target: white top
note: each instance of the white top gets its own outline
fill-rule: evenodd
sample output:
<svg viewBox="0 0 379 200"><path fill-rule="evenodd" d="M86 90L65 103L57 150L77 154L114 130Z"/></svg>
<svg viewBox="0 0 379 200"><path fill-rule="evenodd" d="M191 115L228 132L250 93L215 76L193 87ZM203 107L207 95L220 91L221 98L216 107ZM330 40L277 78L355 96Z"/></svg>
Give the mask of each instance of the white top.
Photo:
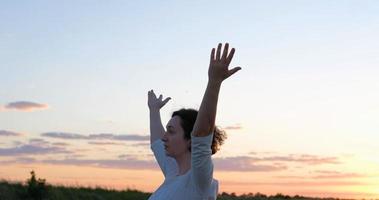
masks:
<svg viewBox="0 0 379 200"><path fill-rule="evenodd" d="M158 139L151 144L151 148L158 163L165 177L165 179L161 186L150 196L149 200L216 200L218 192L218 181L213 178L213 165L211 157L212 153L211 147L213 138L213 133L204 137L196 137L191 134L191 169L186 172L185 174L178 176L179 169L175 159L166 155L164 148L163 140Z"/></svg>

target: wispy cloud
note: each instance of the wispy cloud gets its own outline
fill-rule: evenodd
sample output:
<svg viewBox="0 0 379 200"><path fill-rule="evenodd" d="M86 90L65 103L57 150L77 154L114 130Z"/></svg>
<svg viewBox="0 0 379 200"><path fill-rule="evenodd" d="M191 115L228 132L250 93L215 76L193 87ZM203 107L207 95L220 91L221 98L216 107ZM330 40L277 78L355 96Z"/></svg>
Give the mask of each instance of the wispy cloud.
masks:
<svg viewBox="0 0 379 200"><path fill-rule="evenodd" d="M91 141L89 142L88 143L88 144L95 145L122 145L120 146L126 145L122 143L110 142L103 142Z"/></svg>
<svg viewBox="0 0 379 200"><path fill-rule="evenodd" d="M156 169L157 165L156 161L152 157L152 153L150 156L136 157L136 155L126 154L119 155L117 159L109 159L105 160L99 159L83 159L77 156L72 156L77 152L92 152L98 150L90 149L84 149L80 150L71 147L69 152L65 147L69 144L65 143L53 143L43 138L30 138L28 144L22 144L12 148L0 148L0 156L20 156L40 154L59 154L63 155L65 159L36 160L35 162L39 162L52 164L71 165L82 165L117 168L125 168ZM217 170L224 171L253 172L271 172L288 170L291 162L306 165L337 164L341 163L337 157L329 157L305 154L296 154L280 155L272 151L268 157L267 153L252 152L250 156L239 156L220 158L213 158L213 162ZM102 141L105 140L138 141L142 140L144 141L129 145L137 147L144 147L149 146L148 137L136 135L115 135L110 133L83 135L74 133L56 132L47 132L40 135L49 138L58 138L72 140L78 139L85 140L89 140L87 144L96 145L126 145L121 142L111 141ZM330 177L355 176L358 174L345 174L329 171L316 171L314 177L320 179Z"/></svg>
<svg viewBox="0 0 379 200"><path fill-rule="evenodd" d="M301 181L277 181L257 182L251 181L253 182L243 181L223 181L223 184L230 185L242 185L240 186L253 185L257 186L260 185L275 186L290 187L305 187L326 186L360 186L367 185L365 186L372 185L379 185L376 183L370 183L359 181L343 181L339 180L333 181L314 181L310 179L309 180L309 181L305 180Z"/></svg>
<svg viewBox="0 0 379 200"><path fill-rule="evenodd" d="M39 138L31 138L30 140L29 138L29 143L30 145L45 146L50 144L51 143L43 139Z"/></svg>
<svg viewBox="0 0 379 200"><path fill-rule="evenodd" d="M45 132L47 133L42 133L41 136L46 137L54 138L67 139L89 139L85 136L80 134L73 133L61 132Z"/></svg>
<svg viewBox="0 0 379 200"><path fill-rule="evenodd" d="M305 178L312 179L310 180L323 179L342 179L357 178L372 177L372 175L363 174L355 173L340 172L336 171L317 170L312 172L311 173L310 175L306 177L302 176L293 176L289 175L285 176L274 176L274 178L281 179L299 179L303 180Z"/></svg>
<svg viewBox="0 0 379 200"><path fill-rule="evenodd" d="M14 102L11 102L2 107L2 109L0 109L0 111L11 110L15 110L29 112L37 110L41 110L49 108L50 107L46 104L42 104L28 101L18 101Z"/></svg>
<svg viewBox="0 0 379 200"><path fill-rule="evenodd" d="M288 163L295 162L304 165L312 165L335 164L341 164L341 161L336 157L326 157L313 155L303 154L295 155L297 154L292 154L285 156L275 155L271 156L261 156L261 154L257 152L252 152L253 156L240 156L220 158L214 158L213 161L218 170L233 171L249 171L254 172L277 171L288 170ZM341 174L333 174L334 176L344 176ZM327 175L324 174L317 177L320 178ZM328 176L333 176L331 175L332 174L328 174ZM354 176L351 173L350 176ZM267 153L262 153L264 155ZM273 152L269 154L274 154Z"/></svg>
<svg viewBox="0 0 379 200"><path fill-rule="evenodd" d="M0 130L0 136L21 136L24 134L17 132L9 131L5 130Z"/></svg>
<svg viewBox="0 0 379 200"><path fill-rule="evenodd" d="M145 141L149 140L150 136L134 135L117 135L110 133L93 134L87 135L83 135L74 133L56 132L48 132L46 133L42 133L41 136L46 137L54 138L67 139L78 139L97 140L111 140L130 141Z"/></svg>
<svg viewBox="0 0 379 200"><path fill-rule="evenodd" d="M133 159L136 157L130 154L122 154L117 157L120 159Z"/></svg>
<svg viewBox="0 0 379 200"><path fill-rule="evenodd" d="M32 144L25 144L20 146L8 148L0 148L0 156L9 156L26 155L45 154L67 153L71 153L71 152L65 149L57 147L45 147Z"/></svg>
<svg viewBox="0 0 379 200"><path fill-rule="evenodd" d="M51 143L51 145L56 146L69 146L69 144L68 143L60 142L53 142L55 143Z"/></svg>
<svg viewBox="0 0 379 200"><path fill-rule="evenodd" d="M19 157L11 161L0 161L0 163L4 164L25 163L29 164L34 163L52 164L57 165L63 165L86 166L90 166L104 168L132 169L153 170L159 169L159 166L152 160L139 160L134 158L120 159L78 159L74 158L60 159L45 159L39 160L32 158Z"/></svg>
<svg viewBox="0 0 379 200"><path fill-rule="evenodd" d="M322 170L317 170L313 172L319 174L312 177L314 179L329 179L346 178L355 178L368 177L368 175L355 173L349 173L336 171Z"/></svg>
<svg viewBox="0 0 379 200"><path fill-rule="evenodd" d="M331 164L339 164L341 163L338 158L339 157L326 157L314 155L302 154L288 154L290 155L280 156L271 156L259 157L255 157L256 162L257 161L273 161L292 162L303 163L311 165ZM251 152L249 153L255 155L260 154L256 152Z"/></svg>
<svg viewBox="0 0 379 200"><path fill-rule="evenodd" d="M140 147L144 147L145 148L150 146L150 143L142 142L138 142L140 143L131 144L131 146Z"/></svg>
<svg viewBox="0 0 379 200"><path fill-rule="evenodd" d="M224 127L222 127L222 129L227 130L239 130L243 128L241 124L237 124L233 125Z"/></svg>
<svg viewBox="0 0 379 200"><path fill-rule="evenodd" d="M16 146L8 148L0 148L0 156L22 156L27 155L56 154L71 154L74 152L68 150L63 147L51 145L52 144L48 141L40 138L32 138L27 142L29 143L25 143L20 141L15 141L13 142Z"/></svg>
<svg viewBox="0 0 379 200"><path fill-rule="evenodd" d="M228 171L243 171L247 172L248 171L253 172L253 171L257 172L261 172L276 171L286 170L287 168L288 167L283 164L257 164L255 158L247 156L239 156L235 157L217 158L213 159L214 164L217 168L217 170Z"/></svg>
<svg viewBox="0 0 379 200"><path fill-rule="evenodd" d="M100 160L92 159L94 160L88 159L65 159L63 160L45 160L41 161L44 163L53 164L64 164L68 165L87 166L93 166L107 168L112 168L131 169L158 169L157 164L153 161L142 160L132 159L122 160L116 159Z"/></svg>
<svg viewBox="0 0 379 200"><path fill-rule="evenodd" d="M36 162L36 159L35 158L20 156L17 157L17 158L10 160L0 160L0 164L11 164L20 163L24 164L27 163L27 164Z"/></svg>

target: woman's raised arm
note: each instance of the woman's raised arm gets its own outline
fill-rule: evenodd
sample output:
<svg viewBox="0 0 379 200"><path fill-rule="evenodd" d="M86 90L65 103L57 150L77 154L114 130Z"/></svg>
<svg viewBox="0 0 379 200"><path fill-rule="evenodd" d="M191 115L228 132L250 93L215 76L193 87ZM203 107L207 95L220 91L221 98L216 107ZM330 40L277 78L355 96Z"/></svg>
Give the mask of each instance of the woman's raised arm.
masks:
<svg viewBox="0 0 379 200"><path fill-rule="evenodd" d="M161 94L158 99L152 89L148 93L148 105L150 113L150 139L151 145L155 140L159 139L163 139L162 138L165 132L164 128L162 124L160 114L160 110L171 98L169 97L164 100L163 101L163 97Z"/></svg>
<svg viewBox="0 0 379 200"><path fill-rule="evenodd" d="M235 50L233 47L230 52L228 51L229 47L228 43L225 44L222 56L221 53L222 44L219 42L215 56L215 49L213 48L211 52L210 59L210 63L208 73L208 82L205 93L203 97L197 118L194 127L193 131L193 135L199 137L206 136L210 134L214 131L215 126L215 122L217 107L218 97L221 85L223 81L241 69L241 67L236 67L229 70L229 64L231 63Z"/></svg>

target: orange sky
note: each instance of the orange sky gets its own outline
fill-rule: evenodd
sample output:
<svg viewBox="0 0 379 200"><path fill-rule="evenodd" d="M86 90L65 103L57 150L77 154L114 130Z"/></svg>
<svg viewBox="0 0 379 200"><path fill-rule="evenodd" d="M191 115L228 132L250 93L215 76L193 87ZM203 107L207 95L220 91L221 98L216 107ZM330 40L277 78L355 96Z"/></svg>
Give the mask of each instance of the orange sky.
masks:
<svg viewBox="0 0 379 200"><path fill-rule="evenodd" d="M291 195L296 195L324 197L355 198L378 198L379 179L374 177L358 178L345 178L338 180L334 179L318 179L291 177L286 178L271 176L269 174L263 175L259 173L243 172L219 172L215 171L214 177L220 181L219 193L224 192L240 194L252 192L253 193L259 192L266 194L274 194L279 193ZM93 187L97 186L120 189L131 188L151 192L155 190L163 182L163 175L157 170L134 170L110 169L93 167L53 165L26 165L5 165L0 166L0 176L5 179L18 181L25 180L30 176L29 171L33 169L37 173L37 177L47 179L47 183L74 186L88 186Z"/></svg>

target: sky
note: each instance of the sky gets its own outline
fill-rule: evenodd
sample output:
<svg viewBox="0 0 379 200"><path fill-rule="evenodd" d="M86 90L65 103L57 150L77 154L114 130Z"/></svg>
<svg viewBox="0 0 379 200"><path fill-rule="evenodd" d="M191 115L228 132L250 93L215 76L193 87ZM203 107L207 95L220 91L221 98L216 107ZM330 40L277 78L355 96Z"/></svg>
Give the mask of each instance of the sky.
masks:
<svg viewBox="0 0 379 200"><path fill-rule="evenodd" d="M172 99L161 111L164 126L174 111L183 108L199 108L206 87L210 50L219 43L228 43L237 50L230 67L239 66L243 69L223 83L219 98L216 124L227 132L228 138L219 152L212 157L214 165L214 178L220 181L219 192L282 194L327 197L354 198L379 198L379 87L378 55L379 51L379 1L325 1L158 1L11 1L0 1L0 179L24 181L34 169L37 175L54 184L96 186L120 189L131 188L152 192L163 182L163 177L150 149L147 98L147 91L153 88L156 93Z"/></svg>

